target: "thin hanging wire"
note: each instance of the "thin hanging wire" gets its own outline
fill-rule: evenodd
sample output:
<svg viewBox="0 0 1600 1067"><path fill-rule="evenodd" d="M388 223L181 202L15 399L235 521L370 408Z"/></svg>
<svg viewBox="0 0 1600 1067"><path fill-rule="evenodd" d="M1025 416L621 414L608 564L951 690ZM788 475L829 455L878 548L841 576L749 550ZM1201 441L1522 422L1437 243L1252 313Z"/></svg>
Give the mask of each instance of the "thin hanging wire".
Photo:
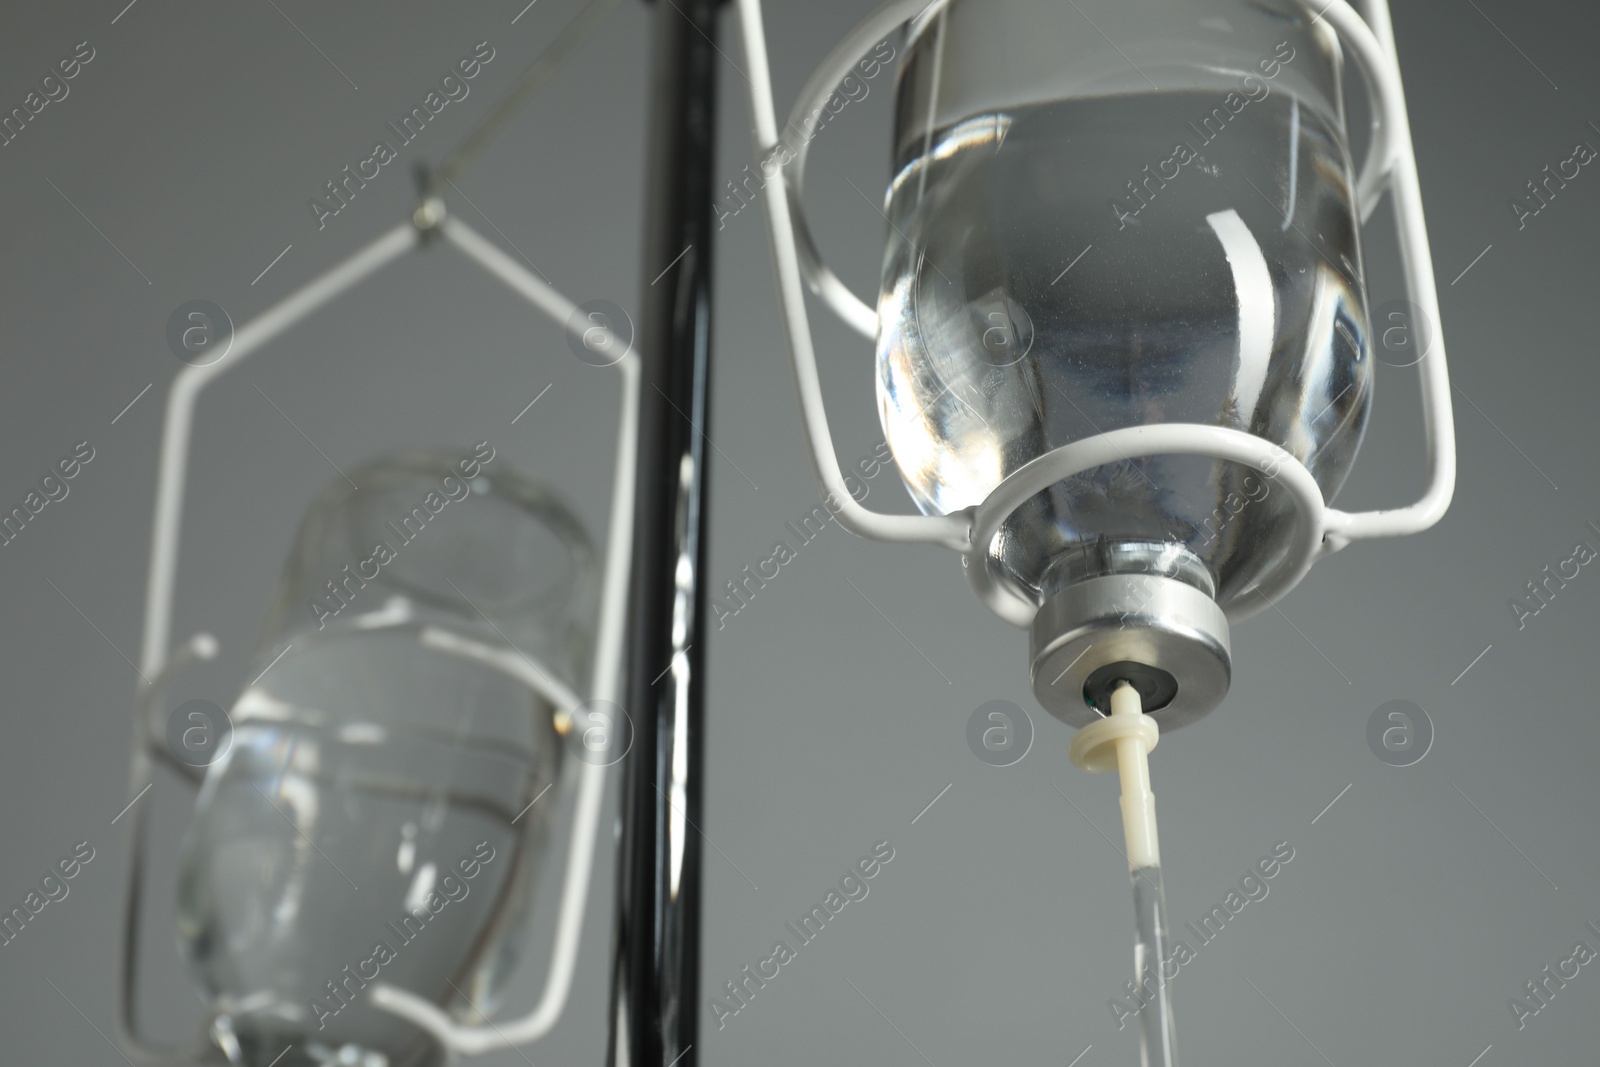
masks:
<svg viewBox="0 0 1600 1067"><path fill-rule="evenodd" d="M618 5L621 0L590 0L562 30L553 42L530 64L470 131L455 150L436 169L422 174L422 197L424 201L438 197L496 138L578 46L586 40Z"/></svg>

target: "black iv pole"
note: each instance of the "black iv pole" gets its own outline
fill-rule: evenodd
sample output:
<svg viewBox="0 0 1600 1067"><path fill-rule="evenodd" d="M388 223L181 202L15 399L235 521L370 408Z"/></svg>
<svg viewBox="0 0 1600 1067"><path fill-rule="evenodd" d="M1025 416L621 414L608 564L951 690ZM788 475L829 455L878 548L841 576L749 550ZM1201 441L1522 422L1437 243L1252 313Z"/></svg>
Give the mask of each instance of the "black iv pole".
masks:
<svg viewBox="0 0 1600 1067"><path fill-rule="evenodd" d="M608 1062L612 1067L695 1067L697 1059L704 752L706 553L704 530L711 315L711 258L716 110L717 0L664 0L652 4L654 18L642 313L638 339L642 363L637 510L626 692L635 737L624 766Z"/></svg>

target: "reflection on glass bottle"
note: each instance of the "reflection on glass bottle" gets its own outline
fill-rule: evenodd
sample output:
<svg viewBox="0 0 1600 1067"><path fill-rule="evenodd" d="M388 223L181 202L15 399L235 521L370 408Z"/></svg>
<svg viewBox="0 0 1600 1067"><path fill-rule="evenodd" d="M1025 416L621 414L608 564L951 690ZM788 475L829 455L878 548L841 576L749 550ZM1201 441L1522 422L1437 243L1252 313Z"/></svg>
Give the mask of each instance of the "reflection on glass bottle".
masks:
<svg viewBox="0 0 1600 1067"><path fill-rule="evenodd" d="M557 779L561 754L553 702L537 682L541 675L568 689L587 667L594 594L594 557L580 525L549 493L507 469L486 444L468 455L418 454L382 458L332 483L307 513L257 647L249 684L233 709L233 747L208 771L185 847L179 906L181 939L212 1016L211 1037L229 1062L259 1067L346 1063L370 1067L425 1067L442 1061L431 1037L370 1005L363 990L379 982L410 990L473 1022L490 1009L513 962L556 802L530 806Z"/></svg>
<svg viewBox="0 0 1600 1067"><path fill-rule="evenodd" d="M1128 54L1107 49L1074 7L1027 0L953 0L944 14L919 27L900 81L895 164L882 281L877 383L882 421L903 477L922 511L945 514L980 503L1009 473L1054 448L1112 429L1154 423L1198 423L1247 430L1304 462L1328 497L1342 484L1364 430L1373 385L1357 224L1338 91L1338 44L1297 5L1216 0L1098 0L1078 6ZM1080 578L1127 569L1169 572L1228 603L1276 562L1293 513L1286 494L1252 469L1199 457L1156 456L1089 470L1034 497L1006 522L991 547L989 565L1011 588L1037 603Z"/></svg>

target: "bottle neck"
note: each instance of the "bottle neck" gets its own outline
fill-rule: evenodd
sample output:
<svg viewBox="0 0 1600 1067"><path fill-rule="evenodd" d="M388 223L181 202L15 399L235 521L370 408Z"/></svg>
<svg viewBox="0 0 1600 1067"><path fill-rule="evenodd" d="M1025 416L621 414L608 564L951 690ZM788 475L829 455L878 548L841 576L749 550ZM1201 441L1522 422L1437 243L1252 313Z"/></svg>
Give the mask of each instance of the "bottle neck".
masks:
<svg viewBox="0 0 1600 1067"><path fill-rule="evenodd" d="M1067 588L1089 579L1114 575L1148 575L1174 579L1214 599L1217 585L1210 571L1200 558L1182 544L1170 542L1114 541L1103 538L1093 543L1078 546L1055 557L1048 565L1041 580L1041 600L1047 600Z"/></svg>

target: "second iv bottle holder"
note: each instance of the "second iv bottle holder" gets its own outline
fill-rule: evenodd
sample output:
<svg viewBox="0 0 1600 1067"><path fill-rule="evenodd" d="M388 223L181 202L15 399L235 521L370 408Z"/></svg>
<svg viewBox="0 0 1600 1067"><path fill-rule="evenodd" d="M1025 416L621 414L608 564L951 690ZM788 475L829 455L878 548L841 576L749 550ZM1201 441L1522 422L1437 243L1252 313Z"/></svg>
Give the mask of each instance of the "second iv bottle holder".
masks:
<svg viewBox="0 0 1600 1067"><path fill-rule="evenodd" d="M497 647L418 620L377 620L419 623L405 637L419 652L468 661L528 693L535 706L550 707L566 730L622 729L603 718L618 700L632 539L640 372L638 355L605 327L594 325L567 299L464 223L445 214L439 201L429 200L416 215L238 329L228 352L215 363L188 366L176 376L170 389L161 443L140 665L143 679L137 701L129 796L136 800L150 785L153 760L162 758L159 726L151 718L175 677L193 663L216 656L216 641L200 633L170 651L170 625L194 410L204 388L292 327L407 253L440 237L568 331L583 323L582 342L616 367L620 389L614 472L591 674L582 693L562 681L560 673L508 637ZM374 979L370 1004L432 1036L443 1059L531 1042L547 1034L561 1015L571 988L599 826L608 759L581 759L555 935L542 994L532 1012L492 1024L468 1025L441 1008L439 991L424 995ZM212 1042L227 1045L228 1033L181 1048L153 1046L142 1036L137 1019L139 937L146 827L142 807L130 812L119 1031L122 1047L142 1065L166 1067L199 1062ZM537 489L485 468L473 488L475 470L461 471L453 484L470 492L510 493L513 513L529 508L575 550L582 535L539 497ZM419 454L399 464L374 465L362 472L366 478L411 481L454 477L446 458ZM493 634L505 639L504 620L441 573ZM392 600L390 610L378 604L358 625L401 608ZM461 1002L446 989L443 1000Z"/></svg>

